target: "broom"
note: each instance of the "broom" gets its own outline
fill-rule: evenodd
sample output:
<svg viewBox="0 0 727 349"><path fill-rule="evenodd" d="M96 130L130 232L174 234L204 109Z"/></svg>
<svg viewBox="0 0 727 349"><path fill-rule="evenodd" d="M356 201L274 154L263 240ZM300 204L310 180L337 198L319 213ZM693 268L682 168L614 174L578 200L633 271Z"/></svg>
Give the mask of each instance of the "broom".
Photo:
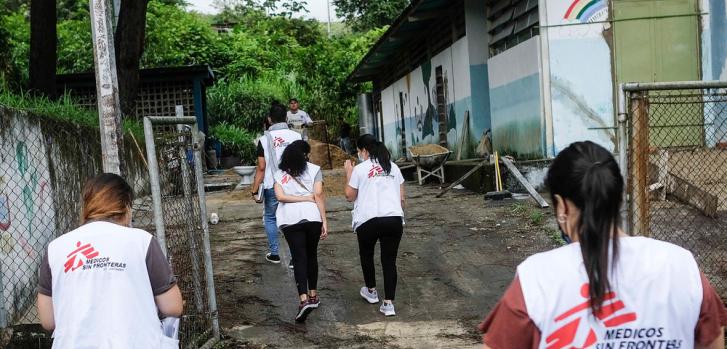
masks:
<svg viewBox="0 0 727 349"><path fill-rule="evenodd" d="M495 181L496 191L485 193L485 200L500 200L512 197L512 194L508 191L503 189L502 185L502 181L501 174L499 166L499 156L496 151L494 155L495 159Z"/></svg>

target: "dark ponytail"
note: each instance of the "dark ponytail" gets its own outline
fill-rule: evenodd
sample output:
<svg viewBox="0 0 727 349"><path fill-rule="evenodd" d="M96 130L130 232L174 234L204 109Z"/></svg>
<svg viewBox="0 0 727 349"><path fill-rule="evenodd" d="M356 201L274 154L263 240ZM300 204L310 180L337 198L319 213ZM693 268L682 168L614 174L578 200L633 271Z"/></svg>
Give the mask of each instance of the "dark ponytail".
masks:
<svg viewBox="0 0 727 349"><path fill-rule="evenodd" d="M370 159L380 165L387 176L391 170L391 156L388 150L384 144L376 139L372 134L364 134L357 139L357 149L364 149L368 151Z"/></svg>
<svg viewBox="0 0 727 349"><path fill-rule="evenodd" d="M578 236L585 267L589 281L590 306L594 314L599 313L606 294L612 290L608 277L609 267L609 254L611 257L610 264L613 269L617 261L618 247L617 228L624 184L618 165L610 152L593 142L588 141L574 143L560 153L553 162L545 179L554 203L556 194L574 203L581 211L578 227Z"/></svg>

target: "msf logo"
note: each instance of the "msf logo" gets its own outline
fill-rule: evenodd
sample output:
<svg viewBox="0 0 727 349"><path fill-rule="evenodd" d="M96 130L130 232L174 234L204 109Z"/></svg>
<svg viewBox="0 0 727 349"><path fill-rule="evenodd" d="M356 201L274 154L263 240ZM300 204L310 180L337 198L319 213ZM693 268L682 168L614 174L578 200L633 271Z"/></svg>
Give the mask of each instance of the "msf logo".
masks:
<svg viewBox="0 0 727 349"><path fill-rule="evenodd" d="M281 182L283 184L287 184L290 180L291 177L287 174L283 176Z"/></svg>
<svg viewBox="0 0 727 349"><path fill-rule="evenodd" d="M83 255L87 259L91 259L96 257L100 254L89 244L81 245L80 240L76 245L76 249L67 255L67 260L64 265L65 268L64 271L66 273L70 271L72 272L84 265L83 259L78 257L79 253Z"/></svg>
<svg viewBox="0 0 727 349"><path fill-rule="evenodd" d="M589 296L589 284L587 283L581 287L580 293L586 300L555 318L555 323L561 326L546 337L547 349L559 349L563 348L576 349L584 349L592 346L596 343L598 339L593 328L589 328L587 336L584 342L579 347L574 343L579 332L580 323L583 318L589 316L590 305L588 300ZM635 321L637 318L637 314L633 312L627 312L625 304L620 300L616 299L615 291L604 294L604 303L609 302L608 304L604 304L599 312L594 314L595 318L602 322L606 328L611 328Z"/></svg>
<svg viewBox="0 0 727 349"><path fill-rule="evenodd" d="M384 172L382 167L378 165L372 165L372 167L369 171L368 174L368 178L371 178L383 175Z"/></svg>
<svg viewBox="0 0 727 349"><path fill-rule="evenodd" d="M273 146L274 148L278 148L287 144L283 138L279 137L275 137L273 140Z"/></svg>

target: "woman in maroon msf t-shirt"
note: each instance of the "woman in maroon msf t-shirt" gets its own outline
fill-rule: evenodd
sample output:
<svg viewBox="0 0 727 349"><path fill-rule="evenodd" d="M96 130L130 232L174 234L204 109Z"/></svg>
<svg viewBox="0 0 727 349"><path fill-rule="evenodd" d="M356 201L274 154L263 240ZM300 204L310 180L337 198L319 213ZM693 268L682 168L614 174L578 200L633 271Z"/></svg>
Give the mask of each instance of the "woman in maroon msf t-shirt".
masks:
<svg viewBox="0 0 727 349"><path fill-rule="evenodd" d="M724 327L727 323L727 310L714 289L700 271L691 253L672 244L642 237L627 237L618 227L624 182L615 159L607 150L591 142L577 142L559 153L548 172L546 183L550 190L562 236L568 244L560 248L532 256L518 266L517 275L495 307L479 327L484 334L484 348L501 349L534 348L558 349L562 348L673 349L696 348L724 348Z"/></svg>

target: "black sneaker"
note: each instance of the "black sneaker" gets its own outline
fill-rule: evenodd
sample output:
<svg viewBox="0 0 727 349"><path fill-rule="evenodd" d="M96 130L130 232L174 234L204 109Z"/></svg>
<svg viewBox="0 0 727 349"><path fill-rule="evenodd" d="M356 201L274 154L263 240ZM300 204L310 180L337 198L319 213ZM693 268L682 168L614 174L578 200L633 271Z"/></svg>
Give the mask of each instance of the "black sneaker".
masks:
<svg viewBox="0 0 727 349"><path fill-rule="evenodd" d="M271 253L267 253L265 257L266 260L271 263L278 264L279 264L281 260L279 256L280 255L272 255Z"/></svg>
<svg viewBox="0 0 727 349"><path fill-rule="evenodd" d="M309 297L309 302L313 308L318 308L320 304L320 300L318 296L316 295L317 296Z"/></svg>
<svg viewBox="0 0 727 349"><path fill-rule="evenodd" d="M301 323L305 322L308 316L317 306L312 303L310 299L300 303L298 311L296 316L295 319L296 322Z"/></svg>
<svg viewBox="0 0 727 349"><path fill-rule="evenodd" d="M292 260L291 260L288 265L289 270L290 269L294 269L294 265Z"/></svg>

